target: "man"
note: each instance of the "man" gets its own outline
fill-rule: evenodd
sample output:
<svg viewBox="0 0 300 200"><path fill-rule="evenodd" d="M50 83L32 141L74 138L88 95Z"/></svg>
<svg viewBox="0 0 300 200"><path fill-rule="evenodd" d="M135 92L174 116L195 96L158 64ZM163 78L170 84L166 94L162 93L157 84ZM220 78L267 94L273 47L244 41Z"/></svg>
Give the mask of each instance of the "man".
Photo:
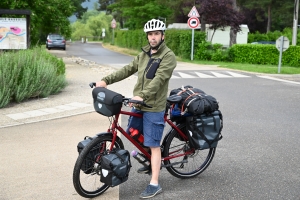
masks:
<svg viewBox="0 0 300 200"><path fill-rule="evenodd" d="M121 69L105 77L99 82L95 83L97 87L105 87L108 85L122 80L137 72L138 72L138 79L133 91L134 97L131 99L142 101L153 107L151 108L141 107L137 108L133 108L133 112L143 113L143 118L132 117L129 119L128 128L132 127L137 129L143 133L144 137L144 146L149 147L151 151L151 166L142 168L137 171L140 173L149 173L152 169L152 175L150 183L140 196L142 198L150 198L162 192L162 189L158 182L159 175L161 164L161 155L160 142L162 137L164 126L164 115L168 90L169 81L176 66L176 61L175 54L165 45L164 38L165 24L161 21L154 19L152 19L145 24L144 31L146 33L149 44L142 48L142 52L134 58L132 62Z"/></svg>

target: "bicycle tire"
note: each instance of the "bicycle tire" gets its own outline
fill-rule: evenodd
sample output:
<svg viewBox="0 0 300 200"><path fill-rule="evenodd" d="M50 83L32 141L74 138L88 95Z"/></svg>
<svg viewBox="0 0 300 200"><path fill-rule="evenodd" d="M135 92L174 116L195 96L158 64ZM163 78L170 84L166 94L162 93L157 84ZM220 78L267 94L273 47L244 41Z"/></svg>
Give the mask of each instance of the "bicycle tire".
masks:
<svg viewBox="0 0 300 200"><path fill-rule="evenodd" d="M73 184L75 189L80 196L87 198L92 198L100 195L106 191L110 186L100 182L100 177L101 173L100 168L101 164L99 159L99 163L94 160L100 156L102 152L100 152L91 159L89 155L94 155L95 150L102 148L105 143L105 150L109 149L112 139L112 135L110 136L105 135L107 136L102 136L94 138L82 151L78 157L74 167L73 174ZM124 149L124 145L120 138L117 138L115 142L114 148L119 148ZM91 168L87 170L83 171L82 168L85 168L87 161L93 163Z"/></svg>
<svg viewBox="0 0 300 200"><path fill-rule="evenodd" d="M178 132L174 129L172 129L167 139L165 144L163 153L163 157L173 156L177 154L181 154L185 152L190 150L195 151L188 155L179 157L164 161L164 164L169 173L178 178L191 178L196 176L200 174L209 166L212 161L215 154L216 148L212 148L204 150L198 150L191 148L188 141L184 141L180 136ZM186 134L186 124L180 124L176 126L180 129L180 130ZM184 159L188 162L183 162Z"/></svg>

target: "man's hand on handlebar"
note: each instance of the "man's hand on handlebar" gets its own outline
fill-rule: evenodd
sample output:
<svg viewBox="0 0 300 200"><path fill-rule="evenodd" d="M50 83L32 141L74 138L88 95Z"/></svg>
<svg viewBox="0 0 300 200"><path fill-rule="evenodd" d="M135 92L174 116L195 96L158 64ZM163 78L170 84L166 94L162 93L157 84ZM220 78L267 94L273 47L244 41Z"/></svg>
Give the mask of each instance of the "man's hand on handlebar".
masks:
<svg viewBox="0 0 300 200"><path fill-rule="evenodd" d="M142 98L138 96L135 96L131 98L131 100L142 101L144 100ZM135 106L139 106L133 103L129 103L130 108L131 107Z"/></svg>
<svg viewBox="0 0 300 200"><path fill-rule="evenodd" d="M98 87L102 87L107 88L107 85L105 81L100 81L95 83L97 84L94 86Z"/></svg>

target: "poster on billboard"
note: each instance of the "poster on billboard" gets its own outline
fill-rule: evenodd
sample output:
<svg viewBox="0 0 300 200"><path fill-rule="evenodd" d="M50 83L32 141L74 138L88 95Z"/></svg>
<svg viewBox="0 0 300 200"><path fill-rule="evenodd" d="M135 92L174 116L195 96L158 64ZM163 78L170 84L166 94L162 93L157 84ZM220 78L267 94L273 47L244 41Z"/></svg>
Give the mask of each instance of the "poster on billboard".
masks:
<svg viewBox="0 0 300 200"><path fill-rule="evenodd" d="M27 47L27 43L26 22L26 18L0 18L0 49L26 49Z"/></svg>

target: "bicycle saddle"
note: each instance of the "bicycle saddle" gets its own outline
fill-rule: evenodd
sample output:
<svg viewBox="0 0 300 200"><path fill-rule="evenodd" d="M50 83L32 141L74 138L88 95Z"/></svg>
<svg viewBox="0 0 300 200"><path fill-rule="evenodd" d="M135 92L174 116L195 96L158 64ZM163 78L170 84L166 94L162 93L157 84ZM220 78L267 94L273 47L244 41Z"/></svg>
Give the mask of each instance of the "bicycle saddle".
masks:
<svg viewBox="0 0 300 200"><path fill-rule="evenodd" d="M182 100L182 96L175 94L170 96L167 98L167 100L168 102L173 103L177 103L181 101Z"/></svg>

